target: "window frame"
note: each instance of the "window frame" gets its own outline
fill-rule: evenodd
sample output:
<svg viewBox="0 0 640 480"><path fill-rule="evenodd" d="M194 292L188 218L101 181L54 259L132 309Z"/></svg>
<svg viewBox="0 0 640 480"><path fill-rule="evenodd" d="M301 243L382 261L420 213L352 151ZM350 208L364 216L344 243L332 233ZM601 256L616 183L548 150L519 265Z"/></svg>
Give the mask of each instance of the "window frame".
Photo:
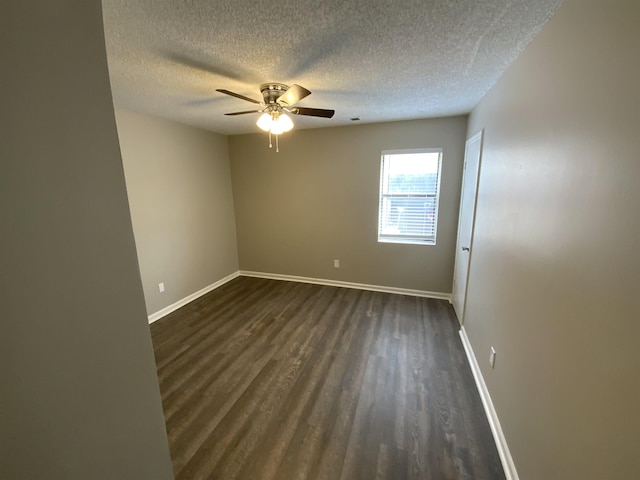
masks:
<svg viewBox="0 0 640 480"><path fill-rule="evenodd" d="M441 181L443 158L443 148L433 147L386 150L381 151L380 168L380 181L378 205L378 243L414 244L421 245L436 245L437 239L437 230L439 207L439 202ZM426 193L412 194L408 193L396 194L391 194L384 191L385 185L385 158L391 155L416 154L421 153L439 153L438 159L437 176L435 190L435 194ZM434 208L433 235L397 234L386 234L382 233L382 222L385 217L383 211L385 198L434 198Z"/></svg>

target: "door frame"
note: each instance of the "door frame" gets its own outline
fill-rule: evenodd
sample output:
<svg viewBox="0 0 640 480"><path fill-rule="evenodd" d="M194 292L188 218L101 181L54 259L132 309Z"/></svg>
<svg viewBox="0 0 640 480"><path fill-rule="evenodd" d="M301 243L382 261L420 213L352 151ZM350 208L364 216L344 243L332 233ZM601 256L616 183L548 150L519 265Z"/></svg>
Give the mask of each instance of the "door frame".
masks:
<svg viewBox="0 0 640 480"><path fill-rule="evenodd" d="M452 291L452 304L453 302L453 294L455 290L456 274L456 270L459 260L459 253L461 248L460 241L460 231L462 216L460 213L463 205L465 179L467 172L467 153L469 144L475 141L480 137L477 174L475 184L475 194L473 200L473 210L471 218L471 231L469 243L468 265L466 274L462 305L462 318L457 319L462 327L464 324L464 319L467 309L467 299L469 275L473 251L478 194L479 189L484 143L484 128L467 138L465 142L465 148L464 169L461 187L460 204L460 208L456 241L456 249L454 265Z"/></svg>

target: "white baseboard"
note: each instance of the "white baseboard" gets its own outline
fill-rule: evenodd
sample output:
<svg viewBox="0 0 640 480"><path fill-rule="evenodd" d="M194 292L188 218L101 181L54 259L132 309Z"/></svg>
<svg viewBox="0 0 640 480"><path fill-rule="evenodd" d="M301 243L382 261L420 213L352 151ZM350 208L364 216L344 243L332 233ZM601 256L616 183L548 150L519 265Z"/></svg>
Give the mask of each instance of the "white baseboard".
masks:
<svg viewBox="0 0 640 480"><path fill-rule="evenodd" d="M148 316L149 325L154 322L185 305L194 300L225 284L239 276L239 272L237 271L192 294Z"/></svg>
<svg viewBox="0 0 640 480"><path fill-rule="evenodd" d="M463 325L459 333L475 380L490 426L505 473L506 480L519 480L515 466L496 412L488 390L475 355Z"/></svg>
<svg viewBox="0 0 640 480"><path fill-rule="evenodd" d="M152 314L147 317L150 324L154 322L194 300L225 284L239 276L243 276L308 283L349 288L415 296L446 300L450 301L452 295L446 293L407 289L392 287L346 282L324 279L258 272L248 271L237 271L218 281Z"/></svg>
<svg viewBox="0 0 640 480"><path fill-rule="evenodd" d="M356 283L332 280L269 273L240 270L239 275L244 276L280 280L340 287L381 292L414 296L446 300L450 301L451 294L447 293L416 290L393 287L365 284Z"/></svg>

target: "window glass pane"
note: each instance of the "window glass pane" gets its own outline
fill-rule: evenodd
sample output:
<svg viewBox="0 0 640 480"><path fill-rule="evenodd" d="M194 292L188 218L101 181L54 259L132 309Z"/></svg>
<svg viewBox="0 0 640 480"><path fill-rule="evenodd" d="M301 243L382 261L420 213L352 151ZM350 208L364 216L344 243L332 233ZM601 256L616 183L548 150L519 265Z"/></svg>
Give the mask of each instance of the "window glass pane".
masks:
<svg viewBox="0 0 640 480"><path fill-rule="evenodd" d="M426 153L398 154L386 155L386 173L384 181L384 185L385 193L396 194L419 193L425 193L435 194L437 186L439 159L440 152L428 152Z"/></svg>
<svg viewBox="0 0 640 480"><path fill-rule="evenodd" d="M381 233L388 235L400 234L405 235L430 236L434 236L435 202L435 198L396 197L386 197L383 200Z"/></svg>

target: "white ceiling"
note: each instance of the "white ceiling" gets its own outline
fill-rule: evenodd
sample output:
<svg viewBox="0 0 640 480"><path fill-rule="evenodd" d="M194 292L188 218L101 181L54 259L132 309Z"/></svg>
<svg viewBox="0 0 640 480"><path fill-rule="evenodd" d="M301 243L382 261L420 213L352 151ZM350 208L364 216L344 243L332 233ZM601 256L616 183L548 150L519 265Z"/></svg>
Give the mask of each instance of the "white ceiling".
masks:
<svg viewBox="0 0 640 480"><path fill-rule="evenodd" d="M108 61L115 103L130 109L159 116L224 134L257 132L257 114L228 117L223 113L255 109L255 105L217 92L218 88L227 89L261 101L259 85L266 82L296 83L314 92L298 105L337 110L333 119L293 116L297 129L353 124L351 117L360 117L363 123L465 114L471 110L542 27L562 2L558 0L265 0L103 0L104 19Z"/></svg>

